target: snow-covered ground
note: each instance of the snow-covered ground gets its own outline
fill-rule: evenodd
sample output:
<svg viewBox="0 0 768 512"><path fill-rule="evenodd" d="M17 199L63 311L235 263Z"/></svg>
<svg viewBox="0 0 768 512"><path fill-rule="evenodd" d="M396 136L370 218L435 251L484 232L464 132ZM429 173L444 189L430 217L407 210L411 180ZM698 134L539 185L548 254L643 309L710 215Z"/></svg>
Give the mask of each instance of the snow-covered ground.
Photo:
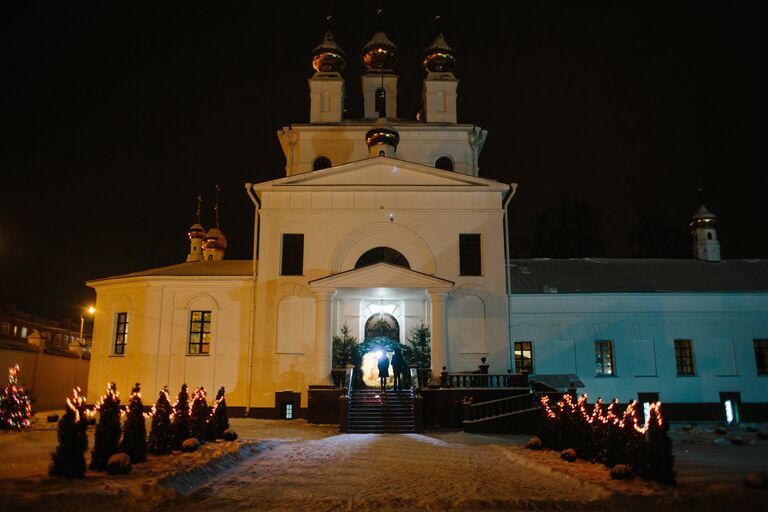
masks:
<svg viewBox="0 0 768 512"><path fill-rule="evenodd" d="M670 488L637 480L611 481L605 466L583 462L565 463L556 452L524 450L527 436L499 435L476 435L447 431L400 435L386 434L338 434L336 426L309 425L300 420L288 421L231 419L232 426L240 435L239 441L207 443L196 453L154 457L134 467L131 475L113 476L89 471L84 481L47 477L50 454L56 446L56 425L41 417L28 432L0 432L0 511L37 510L65 510L86 506L89 511L198 510L308 510L313 512L343 510L590 510L644 510L651 506L660 510L757 510L768 497L768 492L745 488L741 483L747 471L768 471L768 443L758 440L753 432L730 430L726 436L715 436L713 424L674 431L679 487ZM717 440L739 435L746 444L739 446Z"/></svg>

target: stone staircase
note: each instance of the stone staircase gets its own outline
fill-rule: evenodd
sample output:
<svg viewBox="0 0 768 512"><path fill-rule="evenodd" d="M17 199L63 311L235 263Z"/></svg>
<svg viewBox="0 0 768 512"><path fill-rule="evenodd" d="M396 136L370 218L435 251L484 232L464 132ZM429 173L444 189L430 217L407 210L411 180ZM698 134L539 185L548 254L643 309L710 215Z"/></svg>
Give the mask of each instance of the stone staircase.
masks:
<svg viewBox="0 0 768 512"><path fill-rule="evenodd" d="M353 390L349 405L348 433L415 433L414 402L413 390L405 390L395 391L389 390L382 392L376 389Z"/></svg>

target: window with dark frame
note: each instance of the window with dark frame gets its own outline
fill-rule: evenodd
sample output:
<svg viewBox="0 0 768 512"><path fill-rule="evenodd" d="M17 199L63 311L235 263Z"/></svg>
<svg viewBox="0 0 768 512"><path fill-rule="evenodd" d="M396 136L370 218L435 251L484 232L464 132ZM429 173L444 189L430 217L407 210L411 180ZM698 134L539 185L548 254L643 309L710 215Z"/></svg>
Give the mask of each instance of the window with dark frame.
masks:
<svg viewBox="0 0 768 512"><path fill-rule="evenodd" d="M114 343L113 346L113 355L125 355L125 347L127 342L128 326L128 312L117 312L115 319L116 323Z"/></svg>
<svg viewBox="0 0 768 512"><path fill-rule="evenodd" d="M515 372L519 374L523 372L531 373L533 372L532 357L532 342L528 341L522 341L518 342L514 342Z"/></svg>
<svg viewBox="0 0 768 512"><path fill-rule="evenodd" d="M209 354L211 334L211 311L191 311L190 320L189 354Z"/></svg>
<svg viewBox="0 0 768 512"><path fill-rule="evenodd" d="M459 234L460 275L465 276L480 276L482 271L481 262L481 241L480 234Z"/></svg>
<svg viewBox="0 0 768 512"><path fill-rule="evenodd" d="M768 375L768 339L755 339L753 340L757 370L758 375Z"/></svg>
<svg viewBox="0 0 768 512"><path fill-rule="evenodd" d="M282 234L282 241L281 275L302 275L303 273L304 234Z"/></svg>
<svg viewBox="0 0 768 512"><path fill-rule="evenodd" d="M596 374L598 376L611 376L615 375L615 370L613 348L611 340L597 340L595 343L595 352Z"/></svg>
<svg viewBox="0 0 768 512"><path fill-rule="evenodd" d="M441 156L436 160L435 165L436 168L448 171L454 171L454 163L452 159L447 156Z"/></svg>
<svg viewBox="0 0 768 512"><path fill-rule="evenodd" d="M676 339L674 342L677 375L694 375L695 371L692 341L687 339Z"/></svg>
<svg viewBox="0 0 768 512"><path fill-rule="evenodd" d="M330 168L332 165L330 159L324 156L317 156L313 162L313 171L322 170L320 169Z"/></svg>

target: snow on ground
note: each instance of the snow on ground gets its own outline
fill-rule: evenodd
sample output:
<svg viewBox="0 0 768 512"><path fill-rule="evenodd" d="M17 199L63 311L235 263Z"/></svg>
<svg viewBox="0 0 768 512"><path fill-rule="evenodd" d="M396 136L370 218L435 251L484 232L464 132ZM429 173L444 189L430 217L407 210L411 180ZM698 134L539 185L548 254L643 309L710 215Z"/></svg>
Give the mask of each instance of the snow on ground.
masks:
<svg viewBox="0 0 768 512"><path fill-rule="evenodd" d="M754 510L768 497L768 492L745 488L741 483L746 471L768 471L768 444L745 430L730 429L726 436L715 436L713 424L673 429L680 486L671 488L641 481L611 481L606 467L581 461L569 464L560 460L558 453L523 449L528 436L467 434L453 431L436 431L423 434L338 434L335 425L310 425L303 421L230 419L240 438L237 442L205 443L197 453L148 458L148 462L134 466L131 475L113 476L89 471L84 481L47 477L50 454L56 447L56 423L46 423L43 415L27 432L0 432L0 510L65 510L84 505L89 511L200 510L310 510L314 512L337 510L534 510L643 510L652 507L662 510ZM739 435L747 444L740 446L714 441Z"/></svg>

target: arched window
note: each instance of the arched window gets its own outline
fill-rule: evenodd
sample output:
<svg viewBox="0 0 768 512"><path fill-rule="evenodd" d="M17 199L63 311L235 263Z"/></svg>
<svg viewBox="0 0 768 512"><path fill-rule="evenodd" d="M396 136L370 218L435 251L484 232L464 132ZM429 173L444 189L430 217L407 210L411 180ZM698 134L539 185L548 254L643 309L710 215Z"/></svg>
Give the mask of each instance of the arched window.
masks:
<svg viewBox="0 0 768 512"><path fill-rule="evenodd" d="M331 167L332 165L330 159L324 156L317 156L313 162L313 171L315 171Z"/></svg>
<svg viewBox="0 0 768 512"><path fill-rule="evenodd" d="M409 261L399 252L391 248L381 246L369 250L359 257L354 268L358 268L382 262L388 263L410 269Z"/></svg>
<svg viewBox="0 0 768 512"><path fill-rule="evenodd" d="M448 171L454 171L454 165L453 161L450 157L446 156L441 156L436 160L435 165L436 168Z"/></svg>
<svg viewBox="0 0 768 512"><path fill-rule="evenodd" d="M380 88L376 90L375 97L375 110L379 113L379 117L386 117L386 92L384 88Z"/></svg>
<svg viewBox="0 0 768 512"><path fill-rule="evenodd" d="M395 318L395 317L390 314L381 312L373 315L366 321L365 328L365 340L381 337L388 338L399 342L399 324Z"/></svg>

